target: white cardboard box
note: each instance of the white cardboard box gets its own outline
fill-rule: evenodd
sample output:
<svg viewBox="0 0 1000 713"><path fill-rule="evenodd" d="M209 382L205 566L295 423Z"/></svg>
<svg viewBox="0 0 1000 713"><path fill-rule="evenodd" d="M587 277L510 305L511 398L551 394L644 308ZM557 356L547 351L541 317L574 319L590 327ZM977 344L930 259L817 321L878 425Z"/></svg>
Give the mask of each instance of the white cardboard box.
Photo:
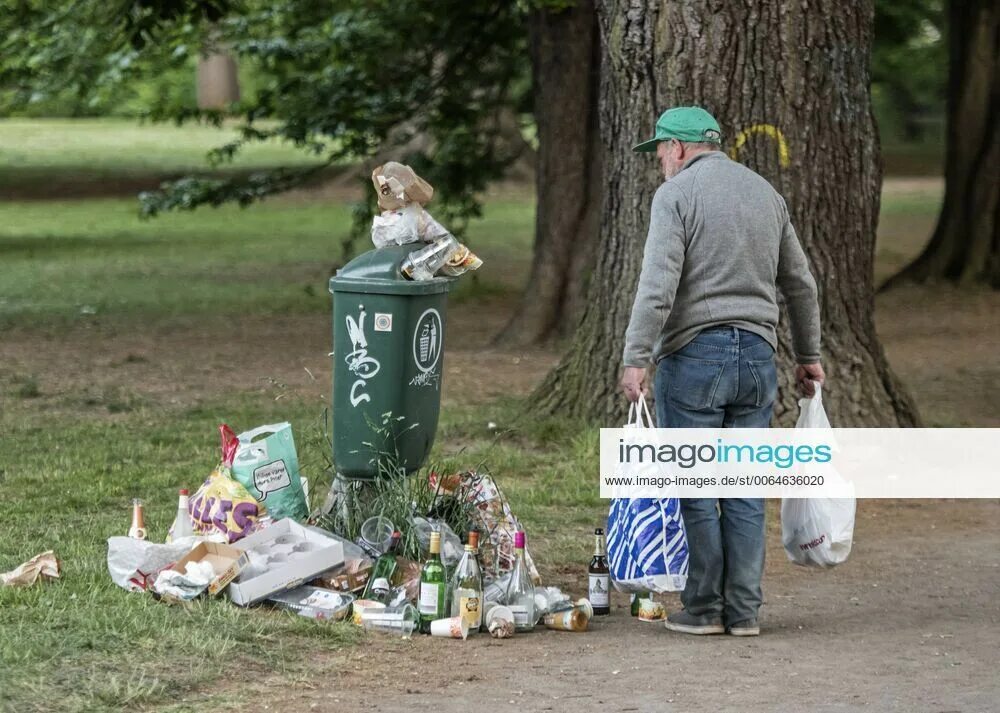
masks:
<svg viewBox="0 0 1000 713"><path fill-rule="evenodd" d="M288 518L276 522L269 527L235 542L233 546L248 553L249 565L229 586L228 592L231 599L236 605L247 606L258 602L276 593L297 587L325 571L342 565L344 561L343 545L323 530L314 527L304 526Z"/></svg>

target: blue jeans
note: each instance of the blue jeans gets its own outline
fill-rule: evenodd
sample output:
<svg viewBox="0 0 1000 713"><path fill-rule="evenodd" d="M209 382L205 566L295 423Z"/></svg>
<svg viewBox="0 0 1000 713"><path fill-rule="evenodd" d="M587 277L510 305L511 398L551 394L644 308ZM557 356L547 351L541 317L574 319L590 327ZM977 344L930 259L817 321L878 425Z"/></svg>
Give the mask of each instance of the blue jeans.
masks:
<svg viewBox="0 0 1000 713"><path fill-rule="evenodd" d="M773 348L762 337L731 326L705 329L681 349L661 359L657 365L655 393L658 426L670 428L721 427L768 428L777 391L777 378ZM728 626L756 617L762 600L761 582L765 552L764 499L730 499L683 499L681 509L689 545L689 570L686 588L680 597L686 611L695 616L723 617Z"/></svg>

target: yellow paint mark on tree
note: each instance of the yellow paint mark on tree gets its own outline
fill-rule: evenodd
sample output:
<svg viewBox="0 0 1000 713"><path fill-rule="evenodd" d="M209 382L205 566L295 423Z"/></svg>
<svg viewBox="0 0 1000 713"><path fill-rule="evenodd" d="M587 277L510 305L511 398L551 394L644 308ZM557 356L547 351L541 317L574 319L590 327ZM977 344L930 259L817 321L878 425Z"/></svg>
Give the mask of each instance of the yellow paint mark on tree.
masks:
<svg viewBox="0 0 1000 713"><path fill-rule="evenodd" d="M790 162L789 152L787 143L781 131L776 126L769 124L755 124L741 131L737 136L734 144L729 153L730 158L737 159L740 149L744 146L751 135L759 133L763 134L775 140L778 146L779 163L781 167L787 167Z"/></svg>

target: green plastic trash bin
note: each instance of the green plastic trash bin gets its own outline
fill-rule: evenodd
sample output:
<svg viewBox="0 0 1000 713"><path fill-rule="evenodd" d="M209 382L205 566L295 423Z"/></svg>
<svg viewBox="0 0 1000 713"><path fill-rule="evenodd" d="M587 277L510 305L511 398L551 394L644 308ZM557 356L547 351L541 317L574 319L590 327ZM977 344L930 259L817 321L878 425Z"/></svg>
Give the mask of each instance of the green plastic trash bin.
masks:
<svg viewBox="0 0 1000 713"><path fill-rule="evenodd" d="M377 477L379 453L392 453L408 473L424 465L434 441L439 416L446 301L452 278L437 278L427 281L409 281L400 274L400 264L408 254L425 246L421 243L372 250L355 258L330 279L329 289L333 296L333 460L336 471L345 478L370 479Z"/></svg>

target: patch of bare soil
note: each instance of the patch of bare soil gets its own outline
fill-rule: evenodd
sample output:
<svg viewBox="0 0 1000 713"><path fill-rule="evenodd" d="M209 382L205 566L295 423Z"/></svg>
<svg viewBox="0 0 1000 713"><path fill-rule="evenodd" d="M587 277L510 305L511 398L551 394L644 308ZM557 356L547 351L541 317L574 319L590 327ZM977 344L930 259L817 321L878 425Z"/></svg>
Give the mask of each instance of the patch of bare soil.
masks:
<svg viewBox="0 0 1000 713"><path fill-rule="evenodd" d="M331 654L318 654L308 675L292 690L276 676L250 684L250 710L399 711L431 710L446 713L470 711L723 711L994 711L1000 690L993 664L1000 639L1000 524L1000 503L981 501L864 501L859 509L854 550L848 563L827 572L791 566L782 551L774 502L771 509L761 637L751 639L685 636L629 617L626 595L614 594L612 615L595 619L586 634L542 630L501 641L482 634L463 642L417 636L411 641L372 635L362 646ZM585 561L542 574L574 595L585 594Z"/></svg>
<svg viewBox="0 0 1000 713"><path fill-rule="evenodd" d="M13 392L30 379L38 388L29 400L6 399L11 408L43 409L51 413L82 409L92 413L94 405L139 403L164 408L187 408L222 399L232 391L234 376L243 390L272 394L289 393L328 402L331 385L331 325L326 315L263 317L254 316L195 322L178 322L138 329L118 327L94 321L63 331L9 330L0 344L0 392ZM443 404L488 402L500 396L527 394L557 361L558 354L550 350L491 347L490 340L509 315L510 305L500 301L488 301L450 309L442 390Z"/></svg>
<svg viewBox="0 0 1000 713"><path fill-rule="evenodd" d="M900 287L880 295L877 300L876 319L877 329L891 364L915 398L926 425L1000 427L1000 315L1000 292L982 289L962 289L947 285Z"/></svg>

